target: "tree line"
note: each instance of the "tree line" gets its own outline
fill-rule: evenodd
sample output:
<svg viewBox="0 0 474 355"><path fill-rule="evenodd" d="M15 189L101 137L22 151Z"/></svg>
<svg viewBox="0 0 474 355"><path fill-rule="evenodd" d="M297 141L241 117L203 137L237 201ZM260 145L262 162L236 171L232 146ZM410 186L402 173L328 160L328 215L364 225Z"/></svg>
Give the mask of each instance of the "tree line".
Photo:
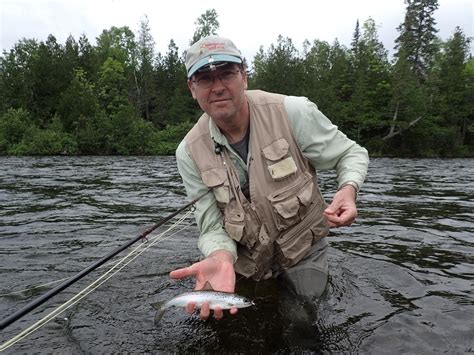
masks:
<svg viewBox="0 0 474 355"><path fill-rule="evenodd" d="M346 134L366 147L372 156L474 157L474 60L470 55L470 40L458 26L446 41L438 37L434 14L438 7L438 0L407 0L405 17L399 26L392 59L378 37L376 22L371 17L360 25L357 20L350 46L341 45L337 39L330 43L318 40L303 42L303 50L298 50L290 38L281 36L267 49L261 47L248 66L249 87L285 94L307 96ZM84 34L77 40L71 36L61 45L52 34L44 41L21 39L9 51L5 50L0 58L0 155L158 155L173 154L177 145L200 115L200 110L188 91L183 56L172 39L165 54L157 53L147 17L142 17L137 34L127 27L112 27L99 35L94 46ZM218 34L219 25L217 12L213 8L198 17L190 45L206 35Z"/></svg>

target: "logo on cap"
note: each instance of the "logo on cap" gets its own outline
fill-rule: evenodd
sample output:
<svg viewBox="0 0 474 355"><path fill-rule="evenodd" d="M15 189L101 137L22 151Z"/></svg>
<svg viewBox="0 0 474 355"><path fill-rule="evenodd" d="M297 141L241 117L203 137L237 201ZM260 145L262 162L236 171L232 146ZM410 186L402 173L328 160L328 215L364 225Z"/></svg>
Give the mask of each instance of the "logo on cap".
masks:
<svg viewBox="0 0 474 355"><path fill-rule="evenodd" d="M209 42L207 43L203 43L200 48L200 54L201 54L207 51L213 51L221 49L225 49L225 43L221 42Z"/></svg>

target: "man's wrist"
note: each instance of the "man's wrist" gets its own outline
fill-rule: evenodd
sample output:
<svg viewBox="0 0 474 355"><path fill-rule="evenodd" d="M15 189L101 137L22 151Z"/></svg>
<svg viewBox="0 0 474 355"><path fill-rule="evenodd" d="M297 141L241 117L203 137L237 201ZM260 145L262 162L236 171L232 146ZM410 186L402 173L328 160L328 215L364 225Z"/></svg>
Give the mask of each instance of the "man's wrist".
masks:
<svg viewBox="0 0 474 355"><path fill-rule="evenodd" d="M347 181L342 184L339 187L337 191L339 191L346 187L351 188L355 191L355 200L357 201L359 190L359 185L354 181Z"/></svg>
<svg viewBox="0 0 474 355"><path fill-rule="evenodd" d="M208 258L215 258L219 259L223 261L227 261L233 264L234 264L235 260L235 258L232 252L229 251L224 249L219 249L217 250L216 250L209 255Z"/></svg>

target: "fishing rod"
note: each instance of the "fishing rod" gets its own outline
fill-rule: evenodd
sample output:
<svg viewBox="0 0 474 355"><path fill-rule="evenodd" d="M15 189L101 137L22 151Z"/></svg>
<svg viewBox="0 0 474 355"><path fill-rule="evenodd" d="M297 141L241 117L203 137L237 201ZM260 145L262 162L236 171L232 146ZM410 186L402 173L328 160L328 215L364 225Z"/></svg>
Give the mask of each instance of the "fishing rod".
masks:
<svg viewBox="0 0 474 355"><path fill-rule="evenodd" d="M178 210L163 219L159 222L153 225L135 237L92 264L77 274L56 287L50 290L0 322L0 330L2 330L17 320L42 304L54 296L79 280L112 258L138 241L144 238L156 229L164 224L194 204L210 191L210 189Z"/></svg>

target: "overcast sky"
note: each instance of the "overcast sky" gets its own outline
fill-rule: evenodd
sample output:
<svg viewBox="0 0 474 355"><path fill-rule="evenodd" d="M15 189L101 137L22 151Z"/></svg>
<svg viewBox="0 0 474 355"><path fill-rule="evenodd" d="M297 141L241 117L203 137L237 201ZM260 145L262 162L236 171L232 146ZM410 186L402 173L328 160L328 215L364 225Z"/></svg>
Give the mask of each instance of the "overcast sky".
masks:
<svg viewBox="0 0 474 355"><path fill-rule="evenodd" d="M349 47L357 19L362 23L371 16L378 26L379 37L388 51L393 52L394 41L398 34L395 28L403 21L406 7L403 0L262 0L219 1L207 0L194 1L178 0L172 1L146 0L0 0L0 50L9 50L20 38L34 38L44 42L49 34L53 34L62 44L70 33L76 40L84 33L94 45L96 37L104 30L114 26L129 26L136 34L142 16L147 15L157 51L166 53L170 39L174 40L179 48L180 53L185 50L194 32L196 19L207 10L213 8L217 11L220 24L219 34L232 39L250 62L261 45L267 50L270 44L275 43L279 34L292 39L296 47L300 50L304 40L323 40L332 43L336 37L343 44ZM439 36L445 40L451 37L456 26L460 26L467 36L473 37L474 9L474 0L439 0L439 7L435 14Z"/></svg>

